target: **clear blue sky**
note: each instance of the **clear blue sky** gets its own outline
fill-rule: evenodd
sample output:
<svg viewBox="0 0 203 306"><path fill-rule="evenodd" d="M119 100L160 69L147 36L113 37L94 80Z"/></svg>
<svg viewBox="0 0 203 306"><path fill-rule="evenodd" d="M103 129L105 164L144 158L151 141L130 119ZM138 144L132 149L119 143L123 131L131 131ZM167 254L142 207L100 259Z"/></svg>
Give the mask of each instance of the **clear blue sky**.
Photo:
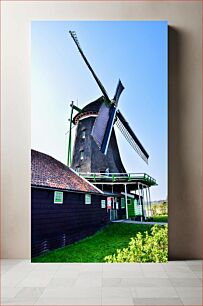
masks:
<svg viewBox="0 0 203 306"><path fill-rule="evenodd" d="M48 154L65 163L67 159L67 138L65 134L68 130L70 109L69 105L71 100L78 101L78 106L81 107L101 96L101 92L77 50L75 45L68 32L70 30L75 30L83 50L110 97L113 97L119 77L125 87L119 101L119 107L150 156L148 165L134 152L117 129L116 131L122 160L128 172L143 172L147 173L157 180L159 186L151 188L152 200L166 199L167 193L167 95L168 70L167 37L168 25L167 21L32 21L32 39L31 43L32 63L32 148Z"/></svg>

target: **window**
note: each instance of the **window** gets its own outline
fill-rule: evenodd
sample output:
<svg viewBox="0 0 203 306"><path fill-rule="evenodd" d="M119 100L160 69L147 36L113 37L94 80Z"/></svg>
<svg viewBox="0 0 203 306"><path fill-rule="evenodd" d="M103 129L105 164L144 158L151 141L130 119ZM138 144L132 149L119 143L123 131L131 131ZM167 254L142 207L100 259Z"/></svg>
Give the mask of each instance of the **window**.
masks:
<svg viewBox="0 0 203 306"><path fill-rule="evenodd" d="M106 208L106 201L105 200L101 200L101 208Z"/></svg>
<svg viewBox="0 0 203 306"><path fill-rule="evenodd" d="M79 173L80 171L80 166L76 166L76 167L75 171Z"/></svg>
<svg viewBox="0 0 203 306"><path fill-rule="evenodd" d="M86 137L86 131L84 129L82 132L82 139L85 139Z"/></svg>
<svg viewBox="0 0 203 306"><path fill-rule="evenodd" d="M54 204L63 204L63 192L55 191L54 194Z"/></svg>
<svg viewBox="0 0 203 306"><path fill-rule="evenodd" d="M80 153L80 160L83 160L84 158L84 150L81 150Z"/></svg>
<svg viewBox="0 0 203 306"><path fill-rule="evenodd" d="M129 205L131 205L132 204L131 199L127 199L128 206Z"/></svg>
<svg viewBox="0 0 203 306"><path fill-rule="evenodd" d="M91 204L91 195L89 194L85 194L85 204Z"/></svg>
<svg viewBox="0 0 203 306"><path fill-rule="evenodd" d="M121 198L121 208L125 208L125 198Z"/></svg>

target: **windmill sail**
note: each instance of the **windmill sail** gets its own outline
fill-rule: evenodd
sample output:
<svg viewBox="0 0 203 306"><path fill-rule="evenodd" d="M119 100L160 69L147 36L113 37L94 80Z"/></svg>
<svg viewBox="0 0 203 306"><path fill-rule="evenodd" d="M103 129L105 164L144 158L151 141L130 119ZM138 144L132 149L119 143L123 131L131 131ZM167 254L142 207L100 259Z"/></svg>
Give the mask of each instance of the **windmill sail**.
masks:
<svg viewBox="0 0 203 306"><path fill-rule="evenodd" d="M99 110L97 118L95 120L92 130L91 134L93 137L100 150L101 150L105 134L105 133L109 119L110 113L110 107L104 103L103 102Z"/></svg>
<svg viewBox="0 0 203 306"><path fill-rule="evenodd" d="M77 47L81 55L85 62L92 74L99 87L107 101L108 101L110 105L111 104L111 100L110 100L104 87L98 78L90 64L87 59L82 50L77 37L75 31L69 31L69 32Z"/></svg>
<svg viewBox="0 0 203 306"><path fill-rule="evenodd" d="M116 108L113 104L110 108L109 114L109 118L105 132L101 148L101 152L105 154L107 153L107 151L110 139L113 126L115 118L116 112Z"/></svg>
<svg viewBox="0 0 203 306"><path fill-rule="evenodd" d="M94 139L102 153L106 154L107 152L108 147L115 118L116 114L116 110L118 103L119 98L121 94L124 89L124 87L120 80L119 80L113 100L113 102L111 105L103 103L101 106L94 124L91 135L92 135Z"/></svg>
<svg viewBox="0 0 203 306"><path fill-rule="evenodd" d="M119 80L116 90L113 100L113 102L114 100L116 105L117 105L119 98L121 94L124 89L124 87L121 81Z"/></svg>
<svg viewBox="0 0 203 306"><path fill-rule="evenodd" d="M117 114L117 118L116 123L118 127L126 139L132 147L145 162L148 163L149 154L147 152L144 148L139 140L133 131L124 117L118 109Z"/></svg>
<svg viewBox="0 0 203 306"><path fill-rule="evenodd" d="M147 163L149 156L137 137L134 133L130 127L128 123L120 112L117 108L118 102L121 94L124 89L124 87L120 80L119 80L113 100L110 100L106 91L104 87L98 78L94 71L83 52L75 32L70 30L69 32L77 47L83 59L88 67L99 87L104 96L104 100L98 112L97 118L95 120L92 130L91 134L99 148L102 153L106 154L108 147L115 119L116 117L116 123L119 128L129 143L142 159Z"/></svg>
<svg viewBox="0 0 203 306"><path fill-rule="evenodd" d="M120 96L124 88L124 87L119 79L119 81L117 86L115 95L113 101L110 100L104 87L98 78L87 59L82 50L75 32L73 31L69 31L69 32L77 47L81 55L92 74L103 94L104 98L104 102L101 106L97 117L94 124L91 135L92 135L94 139L102 153L106 154L107 152L109 142L113 126L116 113L116 109L118 102Z"/></svg>

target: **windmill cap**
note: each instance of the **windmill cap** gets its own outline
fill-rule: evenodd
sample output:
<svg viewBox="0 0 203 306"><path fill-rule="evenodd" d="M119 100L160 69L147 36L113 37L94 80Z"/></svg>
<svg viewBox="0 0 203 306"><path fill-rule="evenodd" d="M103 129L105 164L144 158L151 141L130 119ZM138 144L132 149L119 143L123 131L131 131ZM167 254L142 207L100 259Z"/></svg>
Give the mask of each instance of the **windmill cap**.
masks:
<svg viewBox="0 0 203 306"><path fill-rule="evenodd" d="M97 115L101 106L104 101L104 97L102 95L101 97L94 101L89 103L84 107L84 109L83 107L81 112L76 114L73 119L73 123L76 124L77 124L78 120L84 116L85 115L89 114L93 114Z"/></svg>

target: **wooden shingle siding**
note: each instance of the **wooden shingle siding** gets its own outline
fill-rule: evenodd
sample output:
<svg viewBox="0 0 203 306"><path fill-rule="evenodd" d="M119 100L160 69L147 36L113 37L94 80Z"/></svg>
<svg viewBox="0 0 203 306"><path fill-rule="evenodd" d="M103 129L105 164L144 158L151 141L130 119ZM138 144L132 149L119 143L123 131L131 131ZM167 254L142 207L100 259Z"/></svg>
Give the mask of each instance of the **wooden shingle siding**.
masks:
<svg viewBox="0 0 203 306"><path fill-rule="evenodd" d="M105 196L93 194L91 196L91 204L87 205L85 203L85 193L69 192L63 192L63 204L54 204L54 190L48 190L33 187L31 193L31 222L32 244L32 257L42 254L44 252L65 246L93 234L109 222L109 216L106 209L101 209L101 200L106 198Z"/></svg>

